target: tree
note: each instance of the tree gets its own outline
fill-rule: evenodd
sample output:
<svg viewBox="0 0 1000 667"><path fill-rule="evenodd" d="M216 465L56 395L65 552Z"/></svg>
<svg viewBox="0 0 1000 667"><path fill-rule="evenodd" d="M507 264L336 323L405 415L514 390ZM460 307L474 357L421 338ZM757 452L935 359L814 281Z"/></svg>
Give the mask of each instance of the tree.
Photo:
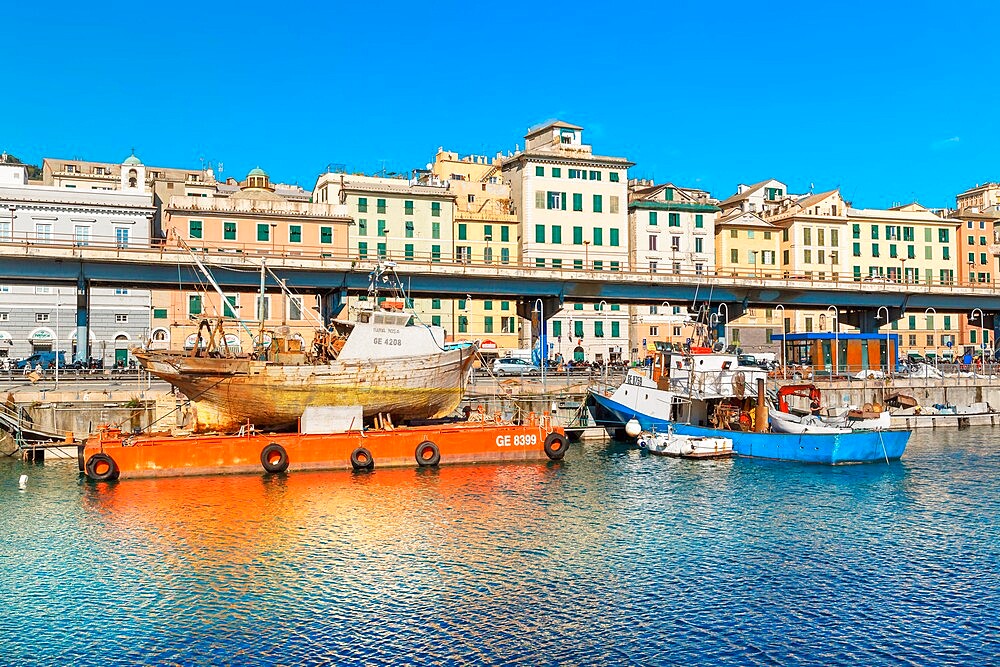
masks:
<svg viewBox="0 0 1000 667"><path fill-rule="evenodd" d="M15 156L3 152L0 156L0 163L20 165L26 166L29 180L42 180L42 169L36 165L26 164Z"/></svg>

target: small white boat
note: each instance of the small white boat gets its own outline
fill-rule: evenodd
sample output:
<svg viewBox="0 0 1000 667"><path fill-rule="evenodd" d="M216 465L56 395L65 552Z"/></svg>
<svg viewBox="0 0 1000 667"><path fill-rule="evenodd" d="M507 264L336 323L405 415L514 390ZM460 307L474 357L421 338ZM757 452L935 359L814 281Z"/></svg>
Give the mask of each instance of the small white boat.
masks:
<svg viewBox="0 0 1000 667"><path fill-rule="evenodd" d="M805 433L818 434L830 434L850 432L852 428L830 425L823 421L819 416L811 415L800 416L780 411L769 407L769 421L772 433L801 434Z"/></svg>
<svg viewBox="0 0 1000 667"><path fill-rule="evenodd" d="M667 432L644 432L639 435L637 442L640 448L646 449L652 454L664 456L687 458L708 458L725 457L733 455L733 440L723 437L714 437L686 435L675 433L669 426Z"/></svg>

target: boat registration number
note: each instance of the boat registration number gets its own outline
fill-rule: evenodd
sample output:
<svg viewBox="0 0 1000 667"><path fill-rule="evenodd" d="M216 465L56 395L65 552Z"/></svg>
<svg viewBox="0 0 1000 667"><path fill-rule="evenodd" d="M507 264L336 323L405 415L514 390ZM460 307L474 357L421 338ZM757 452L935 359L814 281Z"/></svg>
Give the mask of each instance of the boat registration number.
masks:
<svg viewBox="0 0 1000 667"><path fill-rule="evenodd" d="M496 437L496 445L499 447L514 446L528 446L537 445L538 440L536 434L528 434L524 435L501 435Z"/></svg>
<svg viewBox="0 0 1000 667"><path fill-rule="evenodd" d="M398 346L402 346L402 340L395 338L385 338L377 337L372 340L375 345Z"/></svg>

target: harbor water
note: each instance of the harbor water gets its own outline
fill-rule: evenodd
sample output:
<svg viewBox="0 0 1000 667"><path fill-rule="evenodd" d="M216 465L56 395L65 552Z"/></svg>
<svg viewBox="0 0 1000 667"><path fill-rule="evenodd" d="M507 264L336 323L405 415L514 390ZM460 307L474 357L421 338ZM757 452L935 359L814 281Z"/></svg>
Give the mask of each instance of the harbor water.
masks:
<svg viewBox="0 0 1000 667"><path fill-rule="evenodd" d="M652 457L625 444L575 444L563 462L386 470L365 474L330 472L138 480L96 484L78 478L75 461L34 464L0 461L0 665L278 664L559 665L990 665L1000 661L1000 451L995 430L915 432L901 462L833 467L751 460L687 461Z"/></svg>

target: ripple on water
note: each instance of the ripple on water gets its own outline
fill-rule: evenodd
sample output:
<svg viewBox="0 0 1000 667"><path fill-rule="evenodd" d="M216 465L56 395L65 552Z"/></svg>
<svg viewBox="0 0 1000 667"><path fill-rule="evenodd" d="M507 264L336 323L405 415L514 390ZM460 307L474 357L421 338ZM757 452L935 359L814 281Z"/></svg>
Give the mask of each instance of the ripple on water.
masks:
<svg viewBox="0 0 1000 667"><path fill-rule="evenodd" d="M827 467L744 460L697 462L658 459L621 444L577 446L563 465L526 464L414 470L147 480L95 485L79 482L73 465L0 463L0 607L0 659L6 664L505 664L735 664L739 665L990 664L1000 652L1000 549L998 539L1000 457L991 430L916 434L902 462L886 465ZM15 488L22 469L30 475L27 492Z"/></svg>

